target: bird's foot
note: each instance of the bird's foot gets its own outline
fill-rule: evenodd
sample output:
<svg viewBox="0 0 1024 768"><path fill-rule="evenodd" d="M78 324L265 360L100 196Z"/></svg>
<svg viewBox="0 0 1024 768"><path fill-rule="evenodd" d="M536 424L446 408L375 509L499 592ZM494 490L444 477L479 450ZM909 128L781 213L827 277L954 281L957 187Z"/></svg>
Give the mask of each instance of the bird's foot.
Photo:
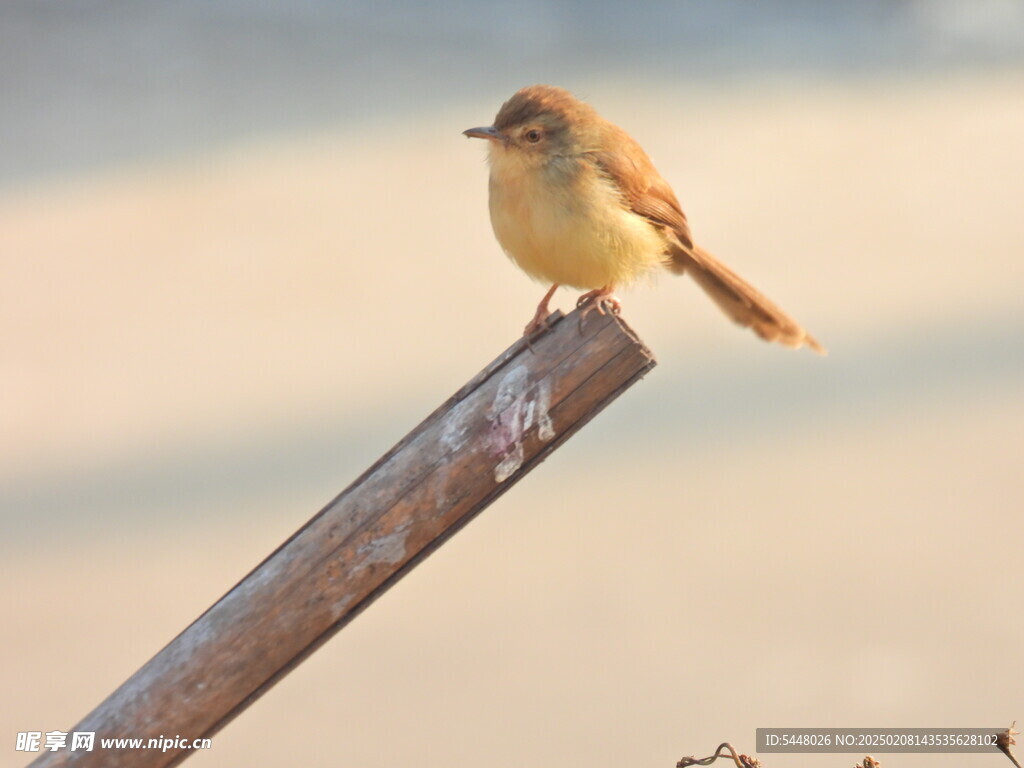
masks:
<svg viewBox="0 0 1024 768"><path fill-rule="evenodd" d="M529 341L550 329L549 320L554 313L545 307L539 307L531 321L525 326L523 334Z"/></svg>
<svg viewBox="0 0 1024 768"><path fill-rule="evenodd" d="M577 302L577 308L582 308L580 316L580 328L587 315L594 311L603 316L609 314L620 315L622 306L621 301L612 293L613 287L608 286L603 288L592 290L582 295Z"/></svg>
<svg viewBox="0 0 1024 768"><path fill-rule="evenodd" d="M525 336L527 341L531 341L552 329L548 322L554 312L546 312L542 315L539 311L522 331L522 335Z"/></svg>
<svg viewBox="0 0 1024 768"><path fill-rule="evenodd" d="M549 320L554 313L549 309L549 303L553 295L559 286L555 283L548 291L538 305L534 315L530 322L526 326L523 333L529 347L531 341L536 337L550 329Z"/></svg>

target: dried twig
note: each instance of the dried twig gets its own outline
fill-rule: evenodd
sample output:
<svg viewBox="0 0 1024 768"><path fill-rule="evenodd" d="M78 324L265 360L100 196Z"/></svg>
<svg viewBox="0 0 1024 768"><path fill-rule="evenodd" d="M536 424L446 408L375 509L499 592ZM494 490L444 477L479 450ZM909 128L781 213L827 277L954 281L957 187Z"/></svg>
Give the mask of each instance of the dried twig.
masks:
<svg viewBox="0 0 1024 768"><path fill-rule="evenodd" d="M721 751L726 748L729 752L733 761L738 768L760 768L761 764L757 758L748 755L738 754L732 745L728 743L722 743L717 749L714 754L706 758L701 759L697 759L692 756L681 758L677 763L677 768L688 768L691 766L708 766L720 757L726 757Z"/></svg>

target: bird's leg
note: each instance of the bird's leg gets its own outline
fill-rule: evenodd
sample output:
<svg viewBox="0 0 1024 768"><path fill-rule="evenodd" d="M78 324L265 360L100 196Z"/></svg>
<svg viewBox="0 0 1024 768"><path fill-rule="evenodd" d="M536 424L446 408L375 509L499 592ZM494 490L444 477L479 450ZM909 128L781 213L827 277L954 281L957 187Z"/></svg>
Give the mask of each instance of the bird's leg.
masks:
<svg viewBox="0 0 1024 768"><path fill-rule="evenodd" d="M602 288L590 291L582 295L577 302L577 308L583 307L580 317L580 323L582 328L582 322L589 313L595 310L601 315L610 314L618 315L621 311L621 301L613 295L614 287L609 285Z"/></svg>
<svg viewBox="0 0 1024 768"><path fill-rule="evenodd" d="M524 329L524 334L528 339L532 337L540 331L547 330L548 326L547 322L552 313L549 308L549 303L554 293L558 288L560 284L553 284L538 305L534 316Z"/></svg>

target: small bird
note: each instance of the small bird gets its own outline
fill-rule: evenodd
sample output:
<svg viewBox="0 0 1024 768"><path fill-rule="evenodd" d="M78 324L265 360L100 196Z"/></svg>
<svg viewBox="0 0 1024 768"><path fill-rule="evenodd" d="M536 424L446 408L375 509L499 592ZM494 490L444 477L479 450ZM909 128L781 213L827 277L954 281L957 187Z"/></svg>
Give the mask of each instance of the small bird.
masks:
<svg viewBox="0 0 1024 768"><path fill-rule="evenodd" d="M763 338L795 349L805 345L824 355L825 349L799 325L753 287L693 241L688 222L670 185L662 178L643 149L625 131L600 116L592 107L563 89L545 84L522 88L502 105L492 126L467 129L463 135L488 140L490 218L496 238L507 255L531 277L551 285L524 331L527 338L546 328L551 297L561 284L586 291L577 302L585 314L591 311L619 313L621 306L613 291L663 266L676 274L689 274L730 318Z"/></svg>

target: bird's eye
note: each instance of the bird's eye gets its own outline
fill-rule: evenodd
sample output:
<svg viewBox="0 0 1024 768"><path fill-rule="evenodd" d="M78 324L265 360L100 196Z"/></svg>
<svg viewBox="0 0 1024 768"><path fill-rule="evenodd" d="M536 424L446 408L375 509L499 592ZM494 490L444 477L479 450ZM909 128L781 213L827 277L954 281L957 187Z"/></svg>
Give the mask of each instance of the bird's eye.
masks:
<svg viewBox="0 0 1024 768"><path fill-rule="evenodd" d="M528 142L532 143L536 143L541 139L541 134L539 130L535 129L531 129L525 133L525 137Z"/></svg>

